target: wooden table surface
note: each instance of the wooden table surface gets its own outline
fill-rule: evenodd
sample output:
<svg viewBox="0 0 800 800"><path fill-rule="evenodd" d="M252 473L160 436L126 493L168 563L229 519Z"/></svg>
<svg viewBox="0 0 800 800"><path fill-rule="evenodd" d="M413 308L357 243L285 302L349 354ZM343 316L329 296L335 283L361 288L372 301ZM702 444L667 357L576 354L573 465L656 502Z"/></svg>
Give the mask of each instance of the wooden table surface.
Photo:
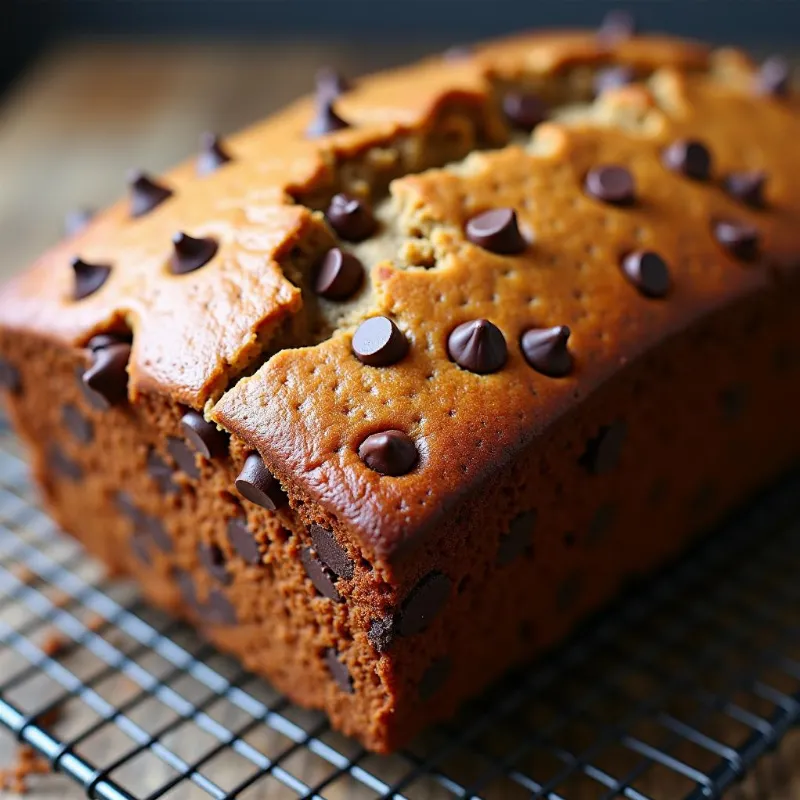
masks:
<svg viewBox="0 0 800 800"><path fill-rule="evenodd" d="M248 124L310 89L316 68L332 63L350 75L402 61L435 48L424 44L399 48L377 42L347 48L305 42L267 45L148 45L76 43L51 52L21 79L0 109L0 277L20 270L60 236L65 212L78 206L99 207L123 194L127 169L140 166L156 173L195 151L199 131L210 130L225 133ZM800 799L800 737L793 737L787 763L797 764L795 777L766 765L758 777L735 792L739 798ZM34 779L31 799L76 800L84 795L63 776L48 776ZM7 735L0 733L0 767L12 761L14 744ZM285 797L283 792L264 791L259 798Z"/></svg>

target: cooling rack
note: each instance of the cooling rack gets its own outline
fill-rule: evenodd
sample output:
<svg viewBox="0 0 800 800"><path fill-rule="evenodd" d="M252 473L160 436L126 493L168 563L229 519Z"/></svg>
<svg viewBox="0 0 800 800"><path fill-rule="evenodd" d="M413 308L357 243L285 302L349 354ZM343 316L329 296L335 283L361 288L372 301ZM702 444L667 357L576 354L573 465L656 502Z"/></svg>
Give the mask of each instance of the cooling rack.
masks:
<svg viewBox="0 0 800 800"><path fill-rule="evenodd" d="M88 796L112 800L154 800L158 798L409 798L508 798L669 800L723 797L775 797L792 764L800 759L800 574L800 471L788 476L713 535L689 558L593 621L572 642L536 666L516 673L466 708L452 723L431 730L394 757L376 757L330 729L322 715L296 708L268 686L201 641L187 627L141 604L132 586L110 578L69 539L61 536L37 505L16 440L4 424L0 428L0 723L82 786Z"/></svg>

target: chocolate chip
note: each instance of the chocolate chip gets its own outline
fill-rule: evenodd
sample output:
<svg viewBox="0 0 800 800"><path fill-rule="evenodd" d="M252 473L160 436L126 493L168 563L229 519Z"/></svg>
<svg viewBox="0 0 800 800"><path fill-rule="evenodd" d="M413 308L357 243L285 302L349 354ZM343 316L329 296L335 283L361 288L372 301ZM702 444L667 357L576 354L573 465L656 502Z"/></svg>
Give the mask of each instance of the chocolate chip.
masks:
<svg viewBox="0 0 800 800"><path fill-rule="evenodd" d="M195 584L193 578L188 572L176 568L173 573L180 592L183 599L188 607L199 614L202 610L198 600Z"/></svg>
<svg viewBox="0 0 800 800"><path fill-rule="evenodd" d="M666 167L695 180L706 181L710 179L712 170L712 158L710 152L706 146L697 140L681 139L674 142L665 149L662 154L662 161Z"/></svg>
<svg viewBox="0 0 800 800"><path fill-rule="evenodd" d="M259 453L251 453L246 459L242 469L235 482L236 488L243 497L258 505L271 511L275 511L287 502L287 498L279 482L267 468Z"/></svg>
<svg viewBox="0 0 800 800"><path fill-rule="evenodd" d="M519 557L529 552L532 546L532 537L537 518L537 513L534 509L517 515L511 522L508 531L500 537L496 559L496 563L500 566L507 565Z"/></svg>
<svg viewBox="0 0 800 800"><path fill-rule="evenodd" d="M527 244L519 229L516 212L510 208L498 208L483 212L473 217L466 223L465 230L467 239L474 244L494 253L506 255L518 254L526 250Z"/></svg>
<svg viewBox="0 0 800 800"><path fill-rule="evenodd" d="M195 452L187 446L183 440L172 436L167 436L167 449L181 471L191 478L195 479L199 478L201 474L196 462Z"/></svg>
<svg viewBox="0 0 800 800"><path fill-rule="evenodd" d="M52 443L48 449L48 457L49 465L53 473L61 477L74 481L80 480L83 476L83 469L79 464L66 455L59 445Z"/></svg>
<svg viewBox="0 0 800 800"><path fill-rule="evenodd" d="M614 521L616 516L616 510L614 506L610 504L604 504L598 508L589 525L586 536L586 543L589 545L595 545L600 543L604 538Z"/></svg>
<svg viewBox="0 0 800 800"><path fill-rule="evenodd" d="M261 563L261 554L258 543L247 525L246 518L242 516L229 519L227 525L227 534L228 540L238 555L241 556L246 563L254 565Z"/></svg>
<svg viewBox="0 0 800 800"><path fill-rule="evenodd" d="M349 694L353 694L353 682L346 665L340 659L336 650L332 648L328 648L325 653L324 658L331 675L341 690Z"/></svg>
<svg viewBox="0 0 800 800"><path fill-rule="evenodd" d="M371 469L383 475L392 476L397 476L405 474L411 471L417 463L419 456L415 443L407 434L397 430L389 430L368 436L359 446L358 453L363 462Z"/></svg>
<svg viewBox="0 0 800 800"><path fill-rule="evenodd" d="M339 577L351 580L354 574L354 562L350 559L345 550L336 539L332 531L328 530L317 524L312 524L308 529L316 552L321 561Z"/></svg>
<svg viewBox="0 0 800 800"><path fill-rule="evenodd" d="M0 388L4 389L12 394L17 394L21 391L22 385L21 375L18 369L7 360L0 359Z"/></svg>
<svg viewBox="0 0 800 800"><path fill-rule="evenodd" d="M463 369L480 374L486 374L498 371L504 366L507 360L507 347L504 336L497 326L484 318L463 323L454 329L448 337L448 356Z"/></svg>
<svg viewBox="0 0 800 800"><path fill-rule="evenodd" d="M87 209L76 209L66 214L64 218L64 232L67 237L72 237L84 230L94 216L94 211Z"/></svg>
<svg viewBox="0 0 800 800"><path fill-rule="evenodd" d="M755 226L747 222L728 219L714 221L713 226L713 232L717 242L721 245L735 257L741 260L750 261L757 258L759 246L759 232Z"/></svg>
<svg viewBox="0 0 800 800"><path fill-rule="evenodd" d="M601 201L610 204L624 206L631 205L635 199L635 184L633 176L627 168L617 165L601 165L591 169L586 176L585 187L588 194Z"/></svg>
<svg viewBox="0 0 800 800"><path fill-rule="evenodd" d="M756 78L756 90L759 94L777 97L786 97L790 93L791 75L791 67L789 63L784 57L776 55L768 58L761 65Z"/></svg>
<svg viewBox="0 0 800 800"><path fill-rule="evenodd" d="M129 540L130 547L134 555L138 560L147 565L151 564L152 561L148 546L148 541L146 537L134 533Z"/></svg>
<svg viewBox="0 0 800 800"><path fill-rule="evenodd" d="M173 482L174 469L153 449L148 452L146 463L146 468L148 473L158 486L162 494L176 493L180 491L180 487Z"/></svg>
<svg viewBox="0 0 800 800"><path fill-rule="evenodd" d="M201 135L200 142L200 153L197 158L196 163L196 171L198 175L202 176L210 174L226 163L232 160L232 158L225 148L219 136L210 132L205 132Z"/></svg>
<svg viewBox="0 0 800 800"><path fill-rule="evenodd" d="M83 444L90 444L94 437L94 429L92 421L84 416L80 410L73 404L65 404L62 408L62 420L64 425L77 441Z"/></svg>
<svg viewBox="0 0 800 800"><path fill-rule="evenodd" d="M178 275L186 274L196 270L203 266L214 257L218 249L218 245L215 239L209 237L197 238L192 237L182 232L178 232L172 237L173 251L169 260L169 266L172 273Z"/></svg>
<svg viewBox="0 0 800 800"><path fill-rule="evenodd" d="M315 79L316 89L318 97L327 97L334 100L352 88L349 82L339 71L331 67L327 66L321 68L316 72Z"/></svg>
<svg viewBox="0 0 800 800"><path fill-rule="evenodd" d="M473 53L472 48L466 45L455 45L446 49L442 54L442 58L447 61L461 61L472 57Z"/></svg>
<svg viewBox="0 0 800 800"><path fill-rule="evenodd" d="M765 172L757 170L733 173L726 176L723 182L724 187L728 194L746 205L756 208L763 208L765 204L764 191L767 177Z"/></svg>
<svg viewBox="0 0 800 800"><path fill-rule="evenodd" d="M134 526L141 531L146 520L147 516L135 503L132 497L127 493L123 491L117 491L114 497L115 504L119 511L126 517L133 522Z"/></svg>
<svg viewBox="0 0 800 800"><path fill-rule="evenodd" d="M399 615L398 633L402 636L410 636L424 631L444 605L450 593L451 585L451 580L441 572L433 571L425 576L412 590L404 602Z"/></svg>
<svg viewBox="0 0 800 800"><path fill-rule="evenodd" d="M172 552L174 548L173 542L161 519L158 517L146 514L142 512L141 517L137 526L137 531L142 534L148 535L157 546L164 552Z"/></svg>
<svg viewBox="0 0 800 800"><path fill-rule="evenodd" d="M338 248L333 248L325 254L317 268L314 283L314 292L328 300L343 300L352 296L361 286L364 276L364 269L360 260L353 255L345 252Z"/></svg>
<svg viewBox="0 0 800 800"><path fill-rule="evenodd" d="M204 458L209 459L226 455L228 451L229 436L218 428L214 423L208 422L198 411L188 410L181 419L181 427L187 442L192 448Z"/></svg>
<svg viewBox="0 0 800 800"><path fill-rule="evenodd" d="M553 378L562 377L570 373L573 367L573 359L567 345L571 334L570 328L566 326L556 326L551 328L541 329L530 329L524 332L520 340L520 346L526 362L539 373Z"/></svg>
<svg viewBox="0 0 800 800"><path fill-rule="evenodd" d="M301 561L305 569L306 573L316 590L323 596L335 602L343 602L343 599L335 587L335 574L318 559L312 548L302 548L301 555Z"/></svg>
<svg viewBox="0 0 800 800"><path fill-rule="evenodd" d="M131 345L126 343L117 343L92 351L92 363L82 375L82 381L88 391L87 397L91 398L92 404L99 409L105 410L116 404L120 404L126 401L128 396L128 373L127 368L131 353Z"/></svg>
<svg viewBox="0 0 800 800"><path fill-rule="evenodd" d="M231 575L227 572L225 555L219 546L214 543L199 542L198 545L198 558L200 562L211 576L220 582L226 585L230 583L232 579Z"/></svg>
<svg viewBox="0 0 800 800"><path fill-rule="evenodd" d="M621 264L622 272L632 285L642 294L650 298L663 298L669 291L671 283L669 270L665 261L656 253L652 251L641 250L632 252L623 258Z"/></svg>
<svg viewBox="0 0 800 800"><path fill-rule="evenodd" d="M513 126L527 131L531 131L547 118L547 106L540 96L530 92L509 92L504 97L502 103L503 112Z"/></svg>
<svg viewBox="0 0 800 800"><path fill-rule="evenodd" d="M377 226L375 218L367 204L360 199L344 193L334 195L325 213L329 223L339 237L347 241L358 242L365 240L374 232Z"/></svg>
<svg viewBox="0 0 800 800"><path fill-rule="evenodd" d="M130 214L135 218L145 215L173 195L171 188L157 182L145 173L140 171L135 171L129 177L129 182L131 195L130 204Z"/></svg>
<svg viewBox="0 0 800 800"><path fill-rule="evenodd" d="M428 668L427 668L422 677L419 684L419 695L422 700L428 700L440 690L446 681L450 674L452 669L452 660L450 656L446 655L434 661Z"/></svg>
<svg viewBox="0 0 800 800"><path fill-rule="evenodd" d="M368 319L361 323L354 333L352 340L352 350L356 357L364 364L377 367L389 366L399 361L407 354L409 347L408 340L392 320L384 316L376 316Z"/></svg>
<svg viewBox="0 0 800 800"><path fill-rule="evenodd" d="M309 138L317 138L350 127L349 123L344 120L335 110L333 98L326 95L322 95L317 98L317 115L306 129L306 136Z"/></svg>
<svg viewBox="0 0 800 800"><path fill-rule="evenodd" d="M76 256L70 263L74 274L73 299L79 301L93 294L100 289L109 277L111 270L110 266L102 264L93 264L87 262Z"/></svg>
<svg viewBox="0 0 800 800"><path fill-rule="evenodd" d="M719 402L724 418L728 421L733 421L739 418L742 414L746 406L747 398L747 389L745 385L738 384L726 388L721 393L719 397Z"/></svg>
<svg viewBox="0 0 800 800"><path fill-rule="evenodd" d="M94 353L98 351L117 344L130 344L132 340L132 336L111 333L101 334L92 337L86 344L87 349Z"/></svg>
<svg viewBox="0 0 800 800"><path fill-rule="evenodd" d="M224 593L218 589L212 588L209 592L208 596L204 605L204 616L211 624L218 625L232 625L236 623L237 618L235 609Z"/></svg>
<svg viewBox="0 0 800 800"><path fill-rule="evenodd" d="M636 81L636 73L631 67L624 65L618 65L598 70L593 77L593 87L595 96L599 96L608 91L615 90L631 84Z"/></svg>
<svg viewBox="0 0 800 800"><path fill-rule="evenodd" d="M367 636L370 642L377 652L382 653L388 650L391 646L394 640L396 633L396 625L394 616L389 616L371 620Z"/></svg>
<svg viewBox="0 0 800 800"><path fill-rule="evenodd" d="M618 420L609 425L601 427L597 435L588 441L586 450L579 460L583 467L593 474L598 475L606 474L616 468L620 460L622 449L627 433L627 426L622 420Z"/></svg>
<svg viewBox="0 0 800 800"><path fill-rule="evenodd" d="M604 44L612 45L631 38L637 33L637 27L635 18L630 12L620 9L614 9L607 12L597 32L597 36Z"/></svg>

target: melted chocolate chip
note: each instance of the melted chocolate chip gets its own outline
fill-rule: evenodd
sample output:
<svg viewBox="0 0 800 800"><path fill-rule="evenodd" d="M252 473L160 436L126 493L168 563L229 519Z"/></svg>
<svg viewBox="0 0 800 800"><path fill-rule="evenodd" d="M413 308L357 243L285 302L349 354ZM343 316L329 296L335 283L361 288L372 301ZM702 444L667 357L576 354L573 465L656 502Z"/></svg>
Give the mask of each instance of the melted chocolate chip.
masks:
<svg viewBox="0 0 800 800"><path fill-rule="evenodd" d="M598 508L588 527L586 538L586 543L593 546L602 542L615 519L616 515L616 510L614 506L610 504L605 504Z"/></svg>
<svg viewBox="0 0 800 800"><path fill-rule="evenodd" d="M452 660L450 656L446 655L433 662L425 671L420 681L419 688L419 695L421 700L427 700L434 696L443 686L452 671Z"/></svg>
<svg viewBox="0 0 800 800"><path fill-rule="evenodd" d="M175 569L173 574L182 597L187 606L196 613L201 613L202 609L198 601L196 589L193 578L189 573L179 569Z"/></svg>
<svg viewBox="0 0 800 800"><path fill-rule="evenodd" d="M484 212L473 217L466 223L465 232L467 239L474 244L494 253L506 255L518 254L526 250L527 244L519 229L516 212L510 208L498 208Z"/></svg>
<svg viewBox="0 0 800 800"><path fill-rule="evenodd" d="M148 452L146 463L146 468L148 473L158 486L162 494L176 493L180 491L180 487L173 482L174 469L153 449Z"/></svg>
<svg viewBox="0 0 800 800"><path fill-rule="evenodd" d="M621 265L622 272L632 285L642 294L651 298L664 298L669 291L671 282L669 270L665 261L656 253L652 251L641 250L632 252L623 258Z"/></svg>
<svg viewBox="0 0 800 800"><path fill-rule="evenodd" d="M502 104L503 112L512 125L523 130L531 131L547 118L547 106L540 96L529 92L509 92L504 96Z"/></svg>
<svg viewBox="0 0 800 800"><path fill-rule="evenodd" d="M237 619L235 609L224 593L218 589L212 588L209 593L203 608L203 615L212 625L232 625L236 623Z"/></svg>
<svg viewBox="0 0 800 800"><path fill-rule="evenodd" d="M92 356L92 364L82 375L82 382L88 391L87 395L91 400L92 404L99 409L104 410L127 401L128 393L128 373L127 368L131 353L131 345L126 343L115 343L93 351Z"/></svg>
<svg viewBox="0 0 800 800"><path fill-rule="evenodd" d="M359 456L369 468L385 476L399 476L409 472L416 466L419 456L414 441L404 432L396 430L389 430L368 436L360 445L358 451Z"/></svg>
<svg viewBox="0 0 800 800"><path fill-rule="evenodd" d="M261 563L261 554L258 543L247 525L246 519L244 516L231 518L227 524L227 534L228 540L238 555L241 556L246 563L254 565Z"/></svg>
<svg viewBox="0 0 800 800"><path fill-rule="evenodd" d="M200 542L198 545L198 558L200 562L211 576L220 582L226 585L230 583L232 579L231 575L227 572L225 555L222 550L217 544Z"/></svg>
<svg viewBox="0 0 800 800"><path fill-rule="evenodd" d="M712 169L712 155L706 146L697 140L681 139L674 142L665 149L662 155L662 161L667 168L696 180L705 181L710 180Z"/></svg>
<svg viewBox="0 0 800 800"><path fill-rule="evenodd" d="M167 436L167 449L181 471L191 478L196 479L200 477L200 470L197 465L194 451L188 447L186 443L181 439L175 437Z"/></svg>
<svg viewBox="0 0 800 800"><path fill-rule="evenodd" d="M349 123L344 120L337 112L334 106L334 99L326 95L318 96L317 103L317 115L306 129L306 136L309 138L317 138L350 127Z"/></svg>
<svg viewBox="0 0 800 800"><path fill-rule="evenodd" d="M451 580L441 572L435 571L425 576L412 590L404 602L399 615L398 632L401 636L410 636L421 632L428 628L436 614L440 611L449 597L451 586Z"/></svg>
<svg viewBox="0 0 800 800"><path fill-rule="evenodd" d="M94 216L94 211L87 209L76 209L66 214L64 218L64 233L68 238L76 235L85 229Z"/></svg>
<svg viewBox="0 0 800 800"><path fill-rule="evenodd" d="M393 615L381 618L371 620L368 632L368 639L377 652L382 653L387 651L391 646L394 640L396 633L396 623Z"/></svg>
<svg viewBox="0 0 800 800"><path fill-rule="evenodd" d="M728 194L743 203L754 208L763 208L765 204L764 191L767 177L765 172L758 170L744 172L732 173L725 177L723 184Z"/></svg>
<svg viewBox="0 0 800 800"><path fill-rule="evenodd" d="M210 174L226 163L232 160L232 158L225 148L219 136L210 132L205 132L201 135L200 142L200 153L197 158L196 163L196 170L198 175L202 176Z"/></svg>
<svg viewBox="0 0 800 800"><path fill-rule="evenodd" d="M597 32L597 36L601 40L603 44L612 45L631 38L637 33L637 27L635 18L630 12L620 9L614 9L607 12Z"/></svg>
<svg viewBox="0 0 800 800"><path fill-rule="evenodd" d="M360 260L353 255L345 252L338 248L332 248L323 257L317 269L314 281L314 292L328 300L344 300L356 293L361 286L364 278L364 269Z"/></svg>
<svg viewBox="0 0 800 800"><path fill-rule="evenodd" d="M168 199L174 193L168 187L155 181L144 172L138 171L130 174L129 181L131 195L130 204L130 215L136 218L143 216Z"/></svg>
<svg viewBox="0 0 800 800"><path fill-rule="evenodd" d="M591 474L600 475L609 473L618 465L621 455L622 449L627 433L627 426L622 420L618 420L609 425L601 427L597 435L588 441L586 450L579 461Z"/></svg>
<svg viewBox="0 0 800 800"><path fill-rule="evenodd" d="M48 449L48 460L51 471L58 476L73 481L78 481L82 479L83 475L83 469L79 464L66 455L59 445L52 443Z"/></svg>
<svg viewBox="0 0 800 800"><path fill-rule="evenodd" d="M573 367L573 359L568 347L568 342L571 332L568 326L557 326L546 329L530 329L522 334L520 341L520 347L527 363L538 372L552 378L563 377L570 373Z"/></svg>
<svg viewBox="0 0 800 800"><path fill-rule="evenodd" d="M331 67L327 66L321 68L316 72L315 79L316 89L318 97L328 97L334 100L352 88L349 81L338 71Z"/></svg>
<svg viewBox="0 0 800 800"><path fill-rule="evenodd" d="M132 497L127 493L123 491L119 491L115 494L114 501L116 506L122 515L128 518L140 532L142 528L147 516L135 503Z"/></svg>
<svg viewBox="0 0 800 800"><path fill-rule="evenodd" d="M335 574L319 560L312 548L304 548L301 552L301 559L307 575L318 593L327 598L336 602L343 602L343 599L335 587Z"/></svg>
<svg viewBox="0 0 800 800"><path fill-rule="evenodd" d="M353 694L353 682L346 665L340 659L338 654L335 649L330 648L326 650L324 658L331 675L341 690L349 694Z"/></svg>
<svg viewBox="0 0 800 800"><path fill-rule="evenodd" d="M408 341L405 336L390 318L382 316L376 316L368 319L361 323L354 333L352 340L352 350L356 357L364 364L376 367L382 367L391 365L399 361L407 354L409 347Z"/></svg>
<svg viewBox="0 0 800 800"><path fill-rule="evenodd" d="M511 522L508 532L500 538L497 552L496 563L501 566L506 565L531 551L533 533L537 518L537 512L533 510L518 514Z"/></svg>
<svg viewBox="0 0 800 800"><path fill-rule="evenodd" d="M209 237L201 238L194 238L182 232L178 232L172 237L173 250L169 260L170 271L177 275L187 274L196 270L208 263L215 255L218 249L218 245L215 239Z"/></svg>
<svg viewBox="0 0 800 800"><path fill-rule="evenodd" d="M21 391L22 385L21 375L18 369L7 360L0 359L0 388L4 389L12 394L17 394Z"/></svg>
<svg viewBox="0 0 800 800"><path fill-rule="evenodd" d="M65 404L62 408L62 420L65 427L72 435L76 440L83 444L87 444L91 443L94 437L94 429L92 421L83 415L83 414L74 404Z"/></svg>
<svg viewBox="0 0 800 800"><path fill-rule="evenodd" d="M130 537L129 543L131 550L136 558L144 564L148 565L152 563L152 561L148 546L148 541L146 537L134 533L134 535Z"/></svg>
<svg viewBox="0 0 800 800"><path fill-rule="evenodd" d="M448 356L463 369L480 374L486 374L498 371L504 366L507 360L507 347L504 336L497 326L484 318L463 323L454 329L448 337Z"/></svg>
<svg viewBox="0 0 800 800"><path fill-rule="evenodd" d="M617 165L603 165L592 168L588 173L585 182L585 188L588 194L603 202L615 205L626 206L633 204L635 200L635 182L632 174L627 168Z"/></svg>
<svg viewBox="0 0 800 800"><path fill-rule="evenodd" d="M346 550L339 544L332 531L315 524L311 524L309 531L316 553L323 563L339 577L352 580L354 573L354 563L348 556Z"/></svg>
<svg viewBox="0 0 800 800"><path fill-rule="evenodd" d="M776 55L765 60L761 65L756 78L756 89L759 94L782 98L788 96L791 86L791 67L789 63L784 57Z"/></svg>
<svg viewBox="0 0 800 800"><path fill-rule="evenodd" d="M721 245L736 258L746 261L751 261L757 258L760 238L758 229L753 225L747 222L728 219L714 221L713 232L717 241Z"/></svg>
<svg viewBox="0 0 800 800"><path fill-rule="evenodd" d="M246 459L242 469L235 482L236 488L242 496L254 503L271 511L275 511L287 502L287 498L279 482L267 468L259 453L251 453Z"/></svg>
<svg viewBox="0 0 800 800"><path fill-rule="evenodd" d="M344 193L334 195L325 213L329 223L339 237L347 241L358 242L365 240L374 233L377 223L369 207L364 201Z"/></svg>
<svg viewBox="0 0 800 800"><path fill-rule="evenodd" d="M167 553L172 552L174 548L173 541L160 518L146 514L142 512L141 517L137 526L137 531L142 534L149 536L159 549Z"/></svg>
<svg viewBox="0 0 800 800"><path fill-rule="evenodd" d="M636 73L632 68L626 65L618 65L598 70L594 76L593 81L593 87L595 96L599 96L605 92L618 89L631 84L636 81Z"/></svg>
<svg viewBox="0 0 800 800"><path fill-rule="evenodd" d="M207 421L198 411L188 410L181 419L181 427L187 443L204 458L209 459L226 455L228 451L229 438L226 433L218 429L216 425Z"/></svg>
<svg viewBox="0 0 800 800"><path fill-rule="evenodd" d="M79 301L93 294L101 288L108 278L111 272L110 266L102 264L91 264L76 256L70 263L74 274L73 299Z"/></svg>

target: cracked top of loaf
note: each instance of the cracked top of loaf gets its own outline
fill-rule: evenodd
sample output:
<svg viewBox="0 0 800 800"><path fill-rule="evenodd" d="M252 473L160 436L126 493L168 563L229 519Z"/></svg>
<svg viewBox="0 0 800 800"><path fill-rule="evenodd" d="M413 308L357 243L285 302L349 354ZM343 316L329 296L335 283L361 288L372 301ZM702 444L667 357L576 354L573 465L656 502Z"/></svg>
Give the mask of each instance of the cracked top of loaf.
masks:
<svg viewBox="0 0 800 800"><path fill-rule="evenodd" d="M774 282L798 261L800 209L800 107L789 91L786 65L776 58L757 66L741 53L658 36L604 30L519 36L345 84L334 74L321 74L317 94L238 135L206 143L204 152L165 175L134 177L130 196L100 214L1 290L1 325L81 348L98 333L132 333L128 391L132 403L141 392L159 392L198 410L257 450L292 496L315 502L374 555L387 558L438 520L466 493L634 357L701 316Z"/></svg>

